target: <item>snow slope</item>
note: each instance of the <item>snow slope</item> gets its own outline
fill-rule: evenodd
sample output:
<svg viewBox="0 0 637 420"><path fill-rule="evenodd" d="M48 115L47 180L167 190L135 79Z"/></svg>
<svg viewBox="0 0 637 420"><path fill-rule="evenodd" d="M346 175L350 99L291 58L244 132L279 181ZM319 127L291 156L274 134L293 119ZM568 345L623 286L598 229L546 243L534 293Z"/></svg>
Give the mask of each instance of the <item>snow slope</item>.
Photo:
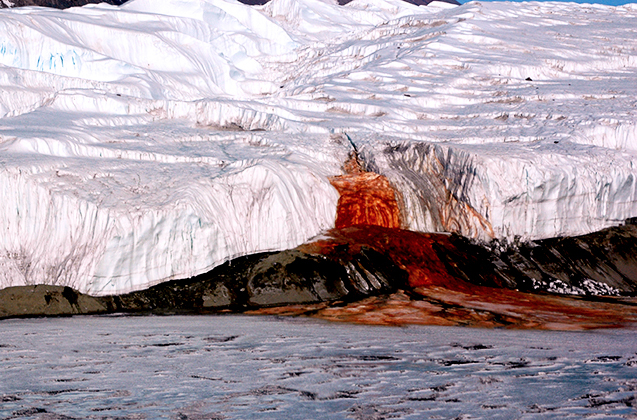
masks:
<svg viewBox="0 0 637 420"><path fill-rule="evenodd" d="M237 255L293 247L333 226L338 195L330 182L355 146L370 169L387 176L402 194L405 227L424 231L454 231L477 238L512 237L538 238L585 233L618 223L637 214L637 4L614 7L560 3L470 3L458 7L438 2L422 8L397 0L355 0L344 7L317 0L276 0L257 8L229 0L133 0L120 7L104 4L61 10L32 7L0 10L0 192L0 287L39 283L70 285L85 293L108 294L140 289L163 280L199 274Z"/></svg>

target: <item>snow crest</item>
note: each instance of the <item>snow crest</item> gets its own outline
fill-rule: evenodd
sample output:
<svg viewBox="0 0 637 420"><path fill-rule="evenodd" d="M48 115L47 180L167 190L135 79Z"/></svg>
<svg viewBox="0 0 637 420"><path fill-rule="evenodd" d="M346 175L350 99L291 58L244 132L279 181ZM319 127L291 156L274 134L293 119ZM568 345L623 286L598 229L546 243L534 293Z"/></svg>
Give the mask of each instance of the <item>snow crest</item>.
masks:
<svg viewBox="0 0 637 420"><path fill-rule="evenodd" d="M587 233L637 216L637 36L637 5L614 7L560 3L469 3L458 7L436 2L421 8L398 0L355 0L345 6L321 0L275 0L258 8L229 0L133 0L120 7L103 4L60 10L33 7L0 9L0 189L4 203L0 208L0 287L41 283L70 285L87 294L124 293L166 280L199 274L235 256L295 246L333 226L338 195L329 182L355 146L369 169L386 176L401 191L406 227L423 231L451 231L482 239L519 236L530 239Z"/></svg>

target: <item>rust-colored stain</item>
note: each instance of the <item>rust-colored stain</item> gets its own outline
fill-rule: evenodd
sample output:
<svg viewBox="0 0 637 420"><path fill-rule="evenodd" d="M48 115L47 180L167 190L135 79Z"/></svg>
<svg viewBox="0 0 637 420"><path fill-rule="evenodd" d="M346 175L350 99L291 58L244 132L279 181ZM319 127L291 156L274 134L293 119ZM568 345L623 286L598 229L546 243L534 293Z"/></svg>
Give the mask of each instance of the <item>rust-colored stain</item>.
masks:
<svg viewBox="0 0 637 420"><path fill-rule="evenodd" d="M371 248L386 255L409 274L409 284L413 289L382 297L372 297L345 305L323 304L266 309L260 313L298 314L309 313L313 316L336 321L386 325L418 324L425 325L455 325L481 327L500 327L529 329L576 330L637 325L637 298L591 298L527 293L504 288L480 286L468 282L451 274L439 255L453 255L462 259L461 251L456 248L450 235L418 232L374 226L356 226L344 229L333 229L319 240L298 247L305 252L337 257L345 249L352 253L356 252L363 246Z"/></svg>
<svg viewBox="0 0 637 420"><path fill-rule="evenodd" d="M373 325L386 325L390 326L413 325L461 326L485 328L532 329L571 331L605 328L633 327L637 326L637 317L635 310L637 298L623 298L609 299L605 302L596 302L567 296L532 295L531 302L523 303L530 295L517 292L517 296L508 296L513 299L503 299L496 290L489 294L470 294L447 290L436 290L428 292L421 289L415 291L402 291L386 296L370 297L361 301L345 304L322 303L311 305L295 305L273 308L267 308L249 312L253 314L305 315L331 321Z"/></svg>
<svg viewBox="0 0 637 420"><path fill-rule="evenodd" d="M434 250L434 246L452 249L453 246L449 240L449 235L437 233L422 233L400 229L369 225L360 225L341 229L333 229L320 239L314 242L302 245L298 248L304 252L329 256L336 256L345 248L350 252L358 252L362 246L371 248L387 256L397 265L408 272L410 287L419 287L436 285L446 287L459 286L458 279L450 275L445 265Z"/></svg>
<svg viewBox="0 0 637 420"><path fill-rule="evenodd" d="M341 195L338 203L336 227L314 242L301 245L298 249L309 254L324 255L329 259L338 260L346 254L354 255L363 247L367 247L385 255L408 274L408 289L386 296L376 296L352 303L334 302L261 309L250 313L289 315L307 315L334 321L381 325L397 325L410 324L562 330L576 330L637 325L637 298L592 298L526 293L501 287L490 287L473 284L453 273L459 261L476 261L476 270L479 270L477 258L458 248L449 234L415 232L401 229L401 222L398 195L384 176L363 171L355 155L345 165L345 175L330 179ZM491 284L501 285L496 277L490 278L488 273L480 273ZM457 219L450 214L442 218L447 225Z"/></svg>
<svg viewBox="0 0 637 420"><path fill-rule="evenodd" d="M343 228L358 225L373 225L391 228L401 228L400 210L396 196L396 192L385 176L362 170L361 166L356 157L352 156L344 166L345 175L333 177L329 180L340 194L337 209L336 228Z"/></svg>

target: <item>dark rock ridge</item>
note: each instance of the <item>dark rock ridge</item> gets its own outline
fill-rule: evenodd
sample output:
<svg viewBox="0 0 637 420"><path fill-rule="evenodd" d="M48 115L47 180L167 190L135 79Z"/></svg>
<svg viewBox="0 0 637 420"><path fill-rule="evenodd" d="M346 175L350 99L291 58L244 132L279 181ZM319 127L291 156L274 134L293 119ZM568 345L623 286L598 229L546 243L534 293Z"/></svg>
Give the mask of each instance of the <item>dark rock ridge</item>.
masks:
<svg viewBox="0 0 637 420"><path fill-rule="evenodd" d="M323 256L309 254L296 250L256 254L237 258L215 268L209 272L189 279L166 282L144 290L117 296L95 297L82 294L68 287L38 285L6 288L0 291L0 318L13 317L111 313L151 313L164 314L217 312L221 310L236 312L271 306L301 303L311 303L327 301L354 301L368 296L389 293L406 286L407 274L379 252L364 247L354 254L344 253L339 257L329 259Z"/></svg>
<svg viewBox="0 0 637 420"><path fill-rule="evenodd" d="M54 316L80 314L105 313L109 310L103 299L82 294L69 287L45 285L37 285L35 286L27 286L11 287L0 290L0 318L46 316Z"/></svg>
<svg viewBox="0 0 637 420"><path fill-rule="evenodd" d="M470 285L512 289L527 292L540 292L567 295L604 296L637 296L637 224L627 223L621 226L613 227L582 236L556 238L527 242L492 241L486 245L455 234L430 234L371 226L358 226L331 231L332 243L367 246L386 256L395 264L406 269L409 275L410 287L422 287L435 286L448 287L461 281ZM324 254L330 257L332 252L318 249L315 242L299 247L312 252Z"/></svg>
<svg viewBox="0 0 637 420"><path fill-rule="evenodd" d="M439 1L455 5L460 5L462 4L455 0L403 0L409 3L420 6L421 5L427 5L434 1ZM339 5L344 5L349 3L354 0L338 0ZM267 1L265 1L261 4L263 4L267 3ZM249 4L251 3L247 3L245 4Z"/></svg>
<svg viewBox="0 0 637 420"><path fill-rule="evenodd" d="M407 286L407 274L382 254L367 248L363 248L354 255L344 254L340 257L332 258L305 253L295 249L279 252L258 254L237 258L222 265L205 274L185 280L170 281L145 290L118 296L100 298L107 304L110 311L125 312L137 312L178 313L189 312L204 313L227 309L237 312L255 308L291 304L341 300L352 301L372 295L388 293Z"/></svg>
<svg viewBox="0 0 637 420"><path fill-rule="evenodd" d="M81 294L68 287L42 285L15 287L0 290L0 318L34 316L112 313L198 314L220 312L239 312L289 305L305 305L328 302L332 305L345 305L377 296L388 296L404 290L413 299L434 299L436 306L447 299L457 307L460 294L489 302L497 295L505 295L506 305L516 305L516 301L532 301L534 296L584 295L595 301L613 302L604 297L610 295L637 296L637 225L628 224L577 237L557 238L527 243L494 242L485 247L458 235L426 234L376 226L355 226L331 231L319 239L291 250L257 254L236 258L202 275L187 279L166 282L144 290L117 296L94 297Z"/></svg>
<svg viewBox="0 0 637 420"><path fill-rule="evenodd" d="M72 7L79 7L88 4L106 3L114 5L120 5L125 3L129 0L0 0L0 8L16 7L35 6L47 7L60 9L64 9ZM265 5L269 0L238 0L242 3L248 5ZM417 5L428 5L432 0L405 0L406 2ZM459 5L461 4L454 0L437 0L452 4ZM339 5L344 5L350 2L352 0L339 0Z"/></svg>
<svg viewBox="0 0 637 420"><path fill-rule="evenodd" d="M37 6L63 9L83 6L87 4L91 4L106 3L114 5L119 5L123 4L128 0L0 0L0 8L16 7Z"/></svg>
<svg viewBox="0 0 637 420"><path fill-rule="evenodd" d="M496 327L530 329L573 330L629 326L637 327L637 300L634 296L635 241L637 233L633 226L623 226L580 237L549 240L521 246L496 244L486 247L457 235L415 232L376 226L352 226L344 229L332 230L316 241L302 245L299 249L329 257L335 254L335 250L346 246L350 249L365 246L380 252L408 273L409 288L387 295L373 296L343 305L330 303L273 307L250 312L257 314L302 315L337 321L379 325L419 324L424 325L456 325L489 328ZM522 266L515 257L525 252L525 246L535 250ZM589 278L597 263L604 267L598 274L598 281ZM549 260L540 257L552 254ZM608 296L622 294L628 296Z"/></svg>
<svg viewBox="0 0 637 420"><path fill-rule="evenodd" d="M516 243L508 243L504 241L495 241L490 244L490 261L495 267L496 272L509 287L527 291L543 291L553 293L585 295L622 295L633 296L637 295L637 224L630 218L625 225L606 229L587 235L572 237L554 238L530 242Z"/></svg>

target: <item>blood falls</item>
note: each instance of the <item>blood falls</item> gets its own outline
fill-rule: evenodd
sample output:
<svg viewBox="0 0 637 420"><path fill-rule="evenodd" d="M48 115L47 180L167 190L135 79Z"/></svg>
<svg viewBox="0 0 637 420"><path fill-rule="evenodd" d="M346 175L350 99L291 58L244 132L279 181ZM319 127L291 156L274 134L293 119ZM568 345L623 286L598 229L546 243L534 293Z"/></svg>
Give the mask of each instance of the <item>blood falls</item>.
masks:
<svg viewBox="0 0 637 420"><path fill-rule="evenodd" d="M132 0L121 6L101 4L61 10L33 7L0 9L0 287L46 285L72 288L94 296L125 296L173 280L195 278L235 260L265 253L293 262L301 253L309 266L328 257L320 252L306 255L298 247L367 223L395 231L397 242L420 238L422 245L411 245L431 267L429 271L380 247L354 237L345 241L362 252L329 266L362 297L365 289L386 291L385 281L366 277L367 265L376 260L393 273L393 266L424 284L445 274L457 279L446 260L463 265L455 253L461 236L484 261L495 261L494 283L522 290L588 295L634 294L632 261L613 240L632 248L632 233L624 221L637 215L637 114L635 103L637 10L634 5L614 7L560 3L473 2L460 6L434 2L423 8L398 0L355 0L344 6L317 0L274 0L259 8L228 0ZM594 234L608 237L608 251L588 252L581 239L552 239ZM287 293L290 299L327 296L349 295L340 288ZM253 295L238 301L268 303L266 283L254 282ZM223 288L203 300L213 306L233 300ZM342 167L352 153L358 154L359 168ZM455 233L429 242L426 234Z"/></svg>

